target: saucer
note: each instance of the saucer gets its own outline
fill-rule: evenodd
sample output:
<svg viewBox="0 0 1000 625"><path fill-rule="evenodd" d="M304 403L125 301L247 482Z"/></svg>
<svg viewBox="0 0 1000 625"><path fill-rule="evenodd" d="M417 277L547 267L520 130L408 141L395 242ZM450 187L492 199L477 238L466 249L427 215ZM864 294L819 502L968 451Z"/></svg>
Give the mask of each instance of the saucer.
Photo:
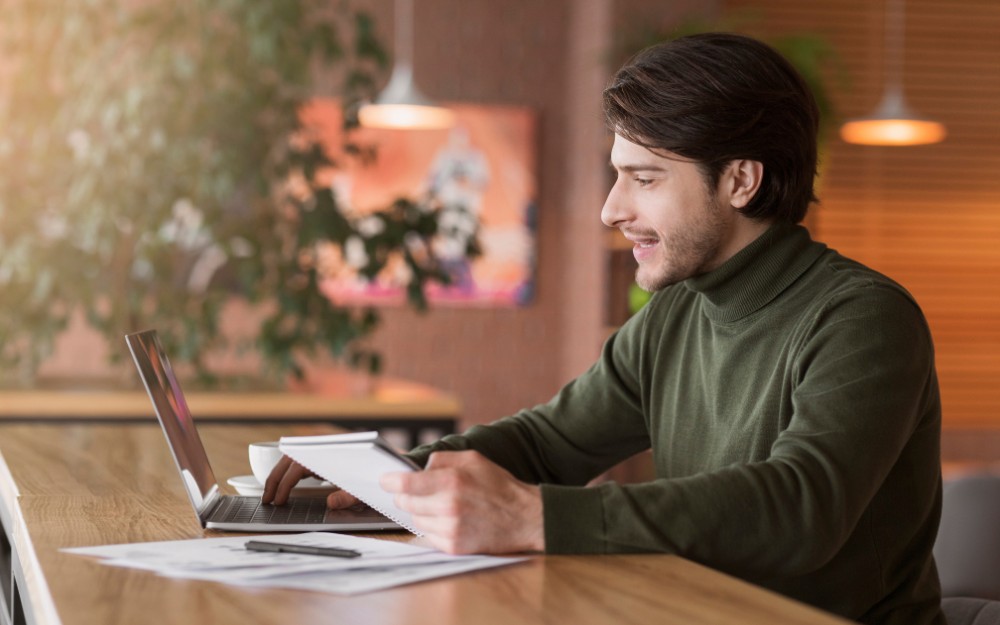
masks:
<svg viewBox="0 0 1000 625"><path fill-rule="evenodd" d="M311 478L304 478L291 492L291 496L306 497L324 496L337 489L332 483ZM226 482L235 489L239 495L260 497L263 493L263 487L253 475L231 477Z"/></svg>

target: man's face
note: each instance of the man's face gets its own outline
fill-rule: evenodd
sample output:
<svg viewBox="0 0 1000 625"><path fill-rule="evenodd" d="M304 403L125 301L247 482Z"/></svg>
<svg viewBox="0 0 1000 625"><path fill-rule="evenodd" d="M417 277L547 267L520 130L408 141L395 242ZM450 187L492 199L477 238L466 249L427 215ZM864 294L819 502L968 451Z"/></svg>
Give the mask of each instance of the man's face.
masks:
<svg viewBox="0 0 1000 625"><path fill-rule="evenodd" d="M736 251L731 249L736 211L718 190L711 188L695 163L667 151L655 153L616 134L611 154L611 163L618 176L602 210L601 219L607 226L619 228L626 238L634 243L633 254L639 265L635 280L644 289L653 291L709 271L719 266Z"/></svg>

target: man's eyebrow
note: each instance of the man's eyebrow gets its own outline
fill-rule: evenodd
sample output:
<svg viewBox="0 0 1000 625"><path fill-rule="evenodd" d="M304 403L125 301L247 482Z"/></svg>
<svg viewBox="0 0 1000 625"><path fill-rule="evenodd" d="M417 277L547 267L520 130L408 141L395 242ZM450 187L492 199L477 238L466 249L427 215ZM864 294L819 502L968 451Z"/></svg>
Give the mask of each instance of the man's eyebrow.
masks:
<svg viewBox="0 0 1000 625"><path fill-rule="evenodd" d="M616 167L612 161L607 164L613 169L624 172L651 171L649 172L665 172L667 169L659 165L650 163L648 164L639 163L635 164L626 164Z"/></svg>

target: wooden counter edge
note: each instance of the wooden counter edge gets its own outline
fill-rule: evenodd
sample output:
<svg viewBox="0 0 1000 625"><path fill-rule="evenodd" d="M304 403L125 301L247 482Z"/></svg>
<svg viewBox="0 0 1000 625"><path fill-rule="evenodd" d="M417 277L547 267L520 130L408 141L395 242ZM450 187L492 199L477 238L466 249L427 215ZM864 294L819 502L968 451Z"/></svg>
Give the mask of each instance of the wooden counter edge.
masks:
<svg viewBox="0 0 1000 625"><path fill-rule="evenodd" d="M19 588L19 596L23 610L31 615L28 622L38 625L62 625L59 617L31 539L19 505L19 492L2 453L0 453L0 516L11 547L11 574Z"/></svg>
<svg viewBox="0 0 1000 625"><path fill-rule="evenodd" d="M396 393L377 393L371 396L344 397L319 393L277 392L258 393L254 392L194 392L185 394L190 408L196 418L235 419L273 418L286 415L313 419L362 417L411 418L457 418L460 411L458 399L442 392L424 394ZM152 405L143 391L41 391L0 391L0 418L46 418L51 419L153 417Z"/></svg>

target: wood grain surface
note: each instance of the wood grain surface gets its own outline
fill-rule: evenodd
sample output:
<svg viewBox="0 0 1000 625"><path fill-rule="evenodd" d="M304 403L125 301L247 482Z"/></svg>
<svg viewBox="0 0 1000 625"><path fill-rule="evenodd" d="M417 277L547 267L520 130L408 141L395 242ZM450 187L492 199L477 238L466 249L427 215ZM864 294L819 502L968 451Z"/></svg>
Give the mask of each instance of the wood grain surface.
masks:
<svg viewBox="0 0 1000 625"><path fill-rule="evenodd" d="M39 622L84 625L182 624L395 623L439 625L532 623L615 624L832 624L844 621L672 555L593 556L535 556L525 563L351 597L287 590L251 590L208 582L166 579L149 572L99 565L95 560L59 552L62 547L194 538L219 534L202 530L195 519L158 426L141 424L7 425L0 425L0 497L27 580L24 599ZM220 484L229 476L247 473L246 445L253 441L329 430L322 426L286 428L275 426L206 425L199 428ZM420 542L407 533L385 533L380 538Z"/></svg>

